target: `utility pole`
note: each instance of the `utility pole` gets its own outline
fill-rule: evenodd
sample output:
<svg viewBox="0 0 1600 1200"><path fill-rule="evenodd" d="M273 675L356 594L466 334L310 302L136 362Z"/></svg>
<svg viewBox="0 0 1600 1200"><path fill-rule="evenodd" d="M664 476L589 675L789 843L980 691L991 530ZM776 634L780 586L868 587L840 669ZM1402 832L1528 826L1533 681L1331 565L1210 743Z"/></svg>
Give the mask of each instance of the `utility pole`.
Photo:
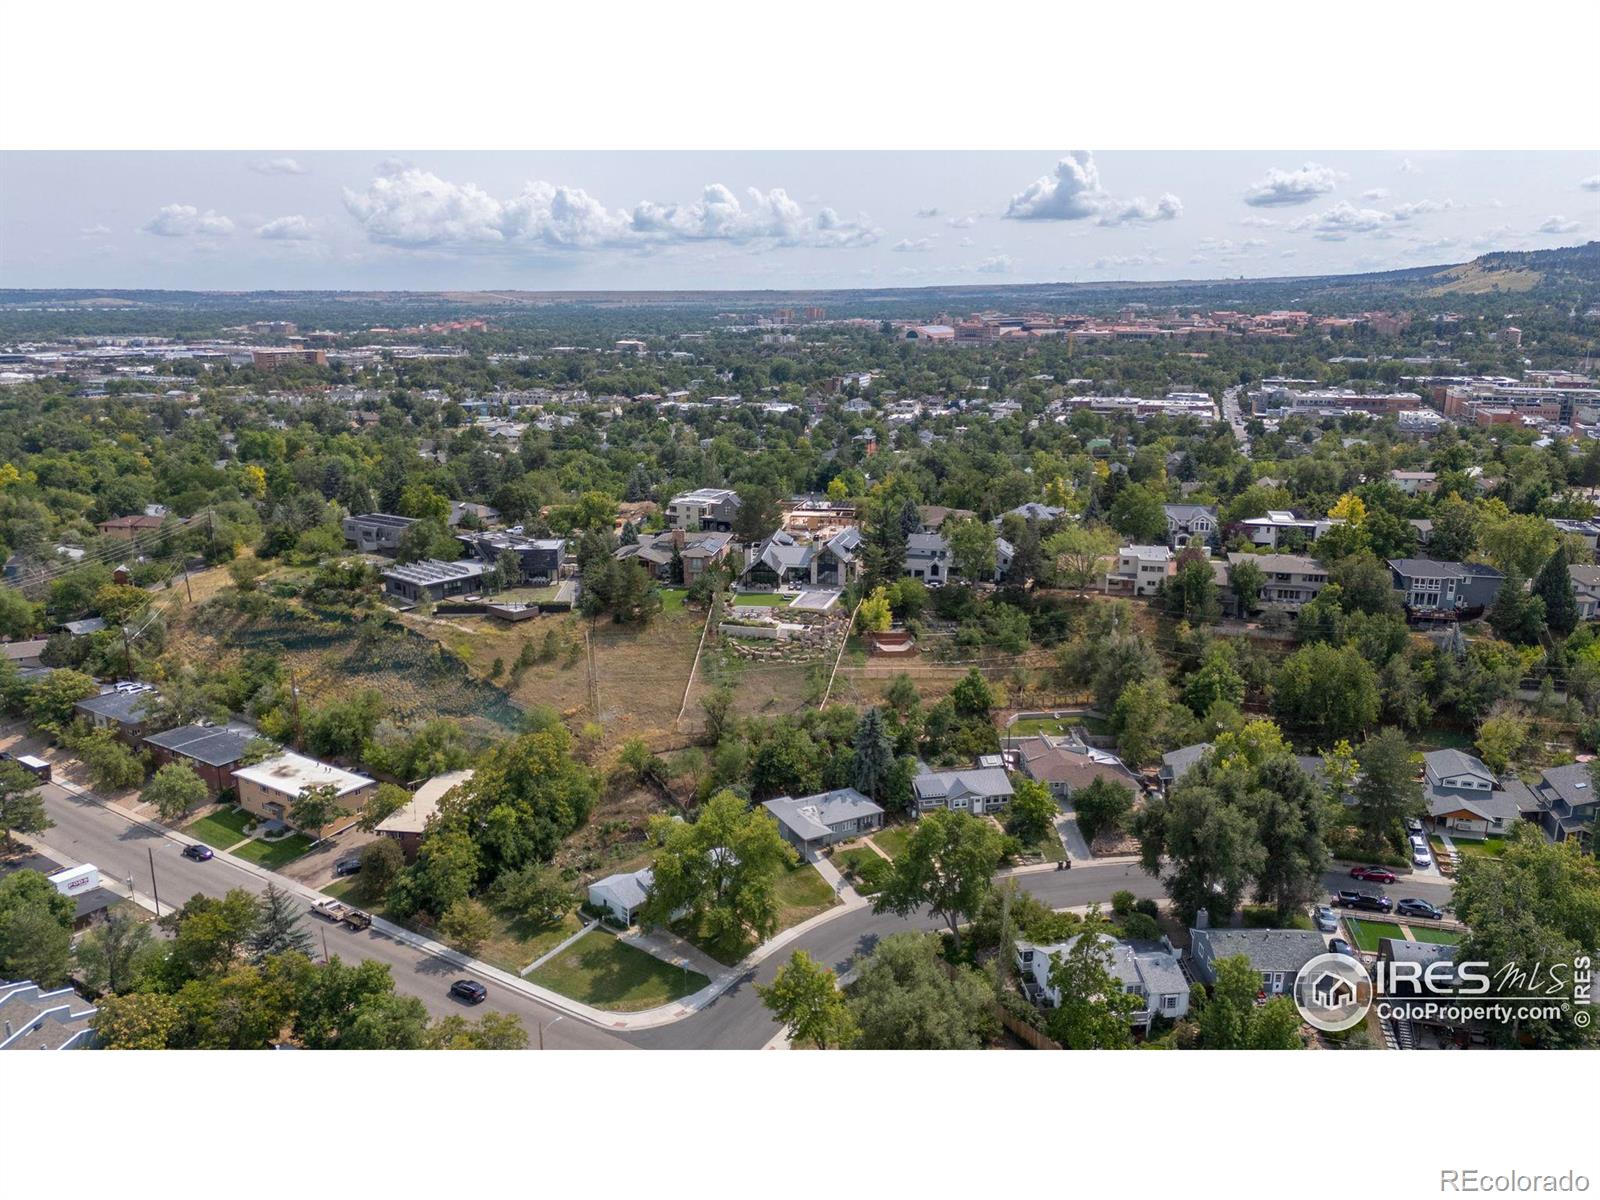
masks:
<svg viewBox="0 0 1600 1200"><path fill-rule="evenodd" d="M289 667L289 679L291 690L291 698L294 723L294 744L297 751L301 748L301 717L299 699L299 690L295 680L293 668Z"/></svg>
<svg viewBox="0 0 1600 1200"><path fill-rule="evenodd" d="M153 856L153 848L146 847L149 858L150 869L152 880L152 895L155 906L158 921L160 917L160 903Z"/></svg>
<svg viewBox="0 0 1600 1200"><path fill-rule="evenodd" d="M207 520L208 542L209 555L214 561L215 555L215 543L214 534L213 511L209 505L206 510Z"/></svg>
<svg viewBox="0 0 1600 1200"><path fill-rule="evenodd" d="M120 628L124 645L124 673L127 679L131 680L134 678L131 666L131 652L126 624L122 624Z"/></svg>
<svg viewBox="0 0 1600 1200"><path fill-rule="evenodd" d="M330 960L330 958L326 935L326 928L322 929L321 934L324 952L324 962L325 966Z"/></svg>
<svg viewBox="0 0 1600 1200"><path fill-rule="evenodd" d="M190 577L186 561L184 567L184 580L186 591L187 601L192 604L193 600L192 593L192 588L190 584Z"/></svg>

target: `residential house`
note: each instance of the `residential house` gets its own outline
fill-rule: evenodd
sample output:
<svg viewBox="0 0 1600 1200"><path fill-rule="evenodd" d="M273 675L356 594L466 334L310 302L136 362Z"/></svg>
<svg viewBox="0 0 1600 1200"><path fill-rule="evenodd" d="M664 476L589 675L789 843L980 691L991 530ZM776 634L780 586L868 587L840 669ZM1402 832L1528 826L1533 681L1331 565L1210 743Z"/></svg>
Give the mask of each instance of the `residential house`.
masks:
<svg viewBox="0 0 1600 1200"><path fill-rule="evenodd" d="M1536 807L1528 815L1538 821L1550 840L1559 841L1576 838L1586 845L1592 844L1596 814L1596 790L1591 777L1588 764L1576 763L1544 770L1539 781L1529 787Z"/></svg>
<svg viewBox="0 0 1600 1200"><path fill-rule="evenodd" d="M1482 612L1492 604L1504 579L1501 573L1484 564L1474 563L1442 562L1426 559L1395 559L1387 561L1396 587L1408 609L1425 612L1433 611Z"/></svg>
<svg viewBox="0 0 1600 1200"><path fill-rule="evenodd" d="M666 519L670 528L688 531L700 531L704 530L730 532L737 510L741 503L737 493L730 489L702 488L675 496L668 504Z"/></svg>
<svg viewBox="0 0 1600 1200"><path fill-rule="evenodd" d="M917 508L920 524L918 532L927 534L936 533L947 520L959 520L976 519L976 513L970 510L932 505L924 505Z"/></svg>
<svg viewBox="0 0 1600 1200"><path fill-rule="evenodd" d="M620 561L634 561L643 566L658 582L691 585L700 579L709 566L727 559L732 543L732 534L719 532L691 532L675 529L642 538L636 543L619 546L613 555ZM675 556L681 566L681 580L675 579L673 563Z"/></svg>
<svg viewBox="0 0 1600 1200"><path fill-rule="evenodd" d="M97 695L78 701L74 706L76 717L85 719L97 729L110 730L129 745L135 745L146 736L158 719L159 692L148 684L124 683L107 688Z"/></svg>
<svg viewBox="0 0 1600 1200"><path fill-rule="evenodd" d="M1121 547L1118 552L1118 560L1115 569L1107 575L1105 582L1106 590L1128 591L1137 596L1155 595L1165 581L1176 574L1176 559L1172 550L1165 546L1143 545L1135 544Z"/></svg>
<svg viewBox="0 0 1600 1200"><path fill-rule="evenodd" d="M0 984L0 1050L63 1050L92 1048L96 1042L92 1024L98 1010L68 986L46 992L30 980Z"/></svg>
<svg viewBox="0 0 1600 1200"><path fill-rule="evenodd" d="M143 743L151 750L153 764L156 768L176 762L186 763L201 777L213 797L235 786L233 772L241 765L250 744L260 736L252 726L240 723L224 725L193 723L146 736Z"/></svg>
<svg viewBox="0 0 1600 1200"><path fill-rule="evenodd" d="M17 641L11 641L0 644L0 655L20 668L36 668L42 665L41 657L48 643L46 638L37 638Z"/></svg>
<svg viewBox="0 0 1600 1200"><path fill-rule="evenodd" d="M380 822L373 831L378 835L397 841L408 861L414 858L429 822L437 812L440 802L447 794L473 777L474 771L466 768L430 778L414 792L407 804Z"/></svg>
<svg viewBox="0 0 1600 1200"><path fill-rule="evenodd" d="M1550 518L1549 523L1559 532L1581 541L1591 554L1595 553L1600 541L1600 524L1592 520L1576 520L1557 518Z"/></svg>
<svg viewBox="0 0 1600 1200"><path fill-rule="evenodd" d="M860 507L852 501L830 499L824 496L792 496L779 504L783 515L783 529L791 534L829 537L846 527L858 524Z"/></svg>
<svg viewBox="0 0 1600 1200"><path fill-rule="evenodd" d="M1452 837L1476 839L1507 833L1521 818L1524 808L1533 808L1532 792L1518 780L1509 780L1515 787L1503 789L1492 771L1476 756L1454 749L1441 749L1424 754L1424 797L1433 827L1447 831Z"/></svg>
<svg viewBox="0 0 1600 1200"><path fill-rule="evenodd" d="M1247 558L1260 567L1266 578L1257 601L1259 608L1296 612L1318 594L1327 583L1327 571L1318 560L1306 556L1283 554L1248 555L1236 552L1228 555L1229 569Z"/></svg>
<svg viewBox="0 0 1600 1200"><path fill-rule="evenodd" d="M485 564L480 561L468 560L446 561L431 559L397 565L380 573L386 593L413 603L426 598L433 603L451 597L478 593L482 589Z"/></svg>
<svg viewBox="0 0 1600 1200"><path fill-rule="evenodd" d="M1313 543L1338 522L1328 518L1303 518L1288 510L1269 510L1265 516L1246 519L1238 523L1253 545L1276 549L1282 541L1295 541L1305 545Z"/></svg>
<svg viewBox="0 0 1600 1200"><path fill-rule="evenodd" d="M108 628L107 622L102 618L98 617L92 617L62 623L61 629L74 638L85 636L104 631Z"/></svg>
<svg viewBox="0 0 1600 1200"><path fill-rule="evenodd" d="M1045 523L1058 520L1066 514L1067 509L1035 502L1028 502L1016 507L994 520L993 524L998 528L1003 522L1004 516L1017 516L1029 524Z"/></svg>
<svg viewBox="0 0 1600 1200"><path fill-rule="evenodd" d="M457 534L457 539L488 568L492 568L506 550L515 553L520 561L522 578L524 582L540 583L555 580L561 573L568 560L567 540L559 538L531 538L505 530Z"/></svg>
<svg viewBox="0 0 1600 1200"><path fill-rule="evenodd" d="M1180 550L1193 542L1208 545L1215 543L1219 527L1216 508L1212 506L1185 504L1166 504L1164 508L1167 525L1167 539L1169 547Z"/></svg>
<svg viewBox="0 0 1600 1200"><path fill-rule="evenodd" d="M1163 794L1169 791L1196 765L1213 746L1209 741L1179 748L1162 755L1162 764L1158 772L1158 777Z"/></svg>
<svg viewBox="0 0 1600 1200"><path fill-rule="evenodd" d="M1002 756L986 755L980 758L977 767L963 770L933 771L920 762L912 783L918 814L942 808L981 815L997 811L1005 806L1013 796L1013 788L1005 770Z"/></svg>
<svg viewBox="0 0 1600 1200"><path fill-rule="evenodd" d="M1571 577L1577 601L1579 615L1581 620L1593 620L1600 615L1600 567L1574 564L1569 566L1569 573Z"/></svg>
<svg viewBox="0 0 1600 1200"><path fill-rule="evenodd" d="M639 910L643 905L653 884L653 868L647 867L634 872L609 875L588 885L587 898L589 907L606 914L620 926L629 927L636 923Z"/></svg>
<svg viewBox="0 0 1600 1200"><path fill-rule="evenodd" d="M290 810L305 792L313 788L332 786L340 812L334 819L318 829L299 830L317 840L354 825L379 786L376 780L293 752L287 751L254 765L237 768L234 773L240 806L258 818L292 825Z"/></svg>
<svg viewBox="0 0 1600 1200"><path fill-rule="evenodd" d="M449 527L454 528L461 526L464 521L470 525L475 523L482 528L500 521L500 513L498 509L485 504L461 501L450 501L451 509L447 522Z"/></svg>
<svg viewBox="0 0 1600 1200"><path fill-rule="evenodd" d="M776 820L785 839L803 852L814 852L834 843L855 838L882 826L884 809L854 788L842 788L799 798L784 796L765 802L763 806Z"/></svg>
<svg viewBox="0 0 1600 1200"><path fill-rule="evenodd" d="M1390 470L1389 477L1391 484L1406 495L1431 494L1437 490L1437 478L1435 472L1402 470Z"/></svg>
<svg viewBox="0 0 1600 1200"><path fill-rule="evenodd" d="M825 541L802 540L782 530L774 533L757 546L749 549L741 581L759 586L842 588L860 576L863 536L858 528L848 527Z"/></svg>
<svg viewBox="0 0 1600 1200"><path fill-rule="evenodd" d="M369 513L349 516L342 521L342 530L346 541L362 552L369 553L396 554L399 550L406 530L415 523L415 518L383 513Z"/></svg>
<svg viewBox="0 0 1600 1200"><path fill-rule="evenodd" d="M1196 928L1190 930L1190 966L1196 978L1209 986L1217 983L1216 964L1219 960L1239 955L1246 957L1261 979L1261 992L1269 996L1291 993L1297 972L1311 959L1328 952L1323 935L1305 930Z"/></svg>
<svg viewBox="0 0 1600 1200"><path fill-rule="evenodd" d="M1046 784L1057 801L1069 801L1074 793L1098 778L1129 788L1137 796L1141 789L1139 778L1114 753L1086 746L1075 738L1034 735L1006 740L1008 756L1017 769L1031 779Z"/></svg>
<svg viewBox="0 0 1600 1200"><path fill-rule="evenodd" d="M905 575L931 583L941 583L950 578L955 569L951 561L949 544L943 536L937 533L918 532L908 536L903 571Z"/></svg>
<svg viewBox="0 0 1600 1200"><path fill-rule="evenodd" d="M1139 996L1143 1003L1130 1019L1134 1028L1147 1029L1156 1015L1173 1021L1188 1014L1190 984L1170 943L1164 937L1160 942L1123 940L1103 933L1097 936L1110 952L1109 974L1121 985L1124 992ZM1059 988L1050 982L1050 970L1057 956L1069 955L1081 934L1060 943L1046 944L1018 941L1015 947L1016 963L1026 995L1040 1003L1057 1008L1061 999Z"/></svg>
<svg viewBox="0 0 1600 1200"><path fill-rule="evenodd" d="M108 519L97 523L97 529L102 536L122 540L131 541L143 534L160 528L166 519L164 516L141 513Z"/></svg>

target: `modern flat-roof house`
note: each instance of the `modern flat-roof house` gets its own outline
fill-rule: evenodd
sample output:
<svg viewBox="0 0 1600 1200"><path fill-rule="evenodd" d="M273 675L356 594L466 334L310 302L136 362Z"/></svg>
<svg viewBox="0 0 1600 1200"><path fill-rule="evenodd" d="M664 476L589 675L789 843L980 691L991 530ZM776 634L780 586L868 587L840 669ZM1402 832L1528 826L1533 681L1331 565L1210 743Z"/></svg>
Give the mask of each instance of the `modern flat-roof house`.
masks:
<svg viewBox="0 0 1600 1200"><path fill-rule="evenodd" d="M10 983L0 982L0 1050L67 1050L92 1048L96 1042L92 1022L98 1011L94 1005L83 999L69 986L45 992L30 980Z"/></svg>
<svg viewBox="0 0 1600 1200"><path fill-rule="evenodd" d="M414 857L431 818L436 814L440 802L446 794L473 778L474 770L464 769L436 776L423 783L412 795L407 804L379 823L375 828L376 834L399 842L408 861Z"/></svg>
<svg viewBox="0 0 1600 1200"><path fill-rule="evenodd" d="M758 546L749 548L741 582L763 586L814 588L843 588L860 576L863 536L858 528L850 526L824 541L802 540L785 531L774 532Z"/></svg>
<svg viewBox="0 0 1600 1200"><path fill-rule="evenodd" d="M523 580L528 582L551 581L560 575L568 557L566 540L559 538L531 538L506 531L457 533L457 540L488 568L492 568L505 550L512 550L520 560Z"/></svg>
<svg viewBox="0 0 1600 1200"><path fill-rule="evenodd" d="M1328 518L1302 518L1288 510L1269 510L1265 516L1246 519L1238 523L1253 545L1275 549L1283 542L1297 541L1308 546L1328 531L1336 522Z"/></svg>
<svg viewBox="0 0 1600 1200"><path fill-rule="evenodd" d="M730 489L712 488L702 488L675 496L668 504L666 519L669 527L686 531L713 531L730 532L737 510L741 503L737 493Z"/></svg>
<svg viewBox="0 0 1600 1200"><path fill-rule="evenodd" d="M1106 576L1106 589L1127 592L1137 596L1155 595L1164 582L1176 573L1176 558L1168 546L1142 545L1134 544L1119 548L1116 567Z"/></svg>
<svg viewBox="0 0 1600 1200"><path fill-rule="evenodd" d="M148 685L121 684L79 701L74 706L75 716L88 720L96 729L109 729L129 744L135 744L145 737L157 720L160 697L156 689Z"/></svg>
<svg viewBox="0 0 1600 1200"><path fill-rule="evenodd" d="M1098 778L1129 788L1136 797L1141 790L1139 779L1114 753L1086 746L1072 738L1033 735L1006 740L1008 754L1016 768L1031 779L1046 784L1058 800L1068 801L1074 793Z"/></svg>
<svg viewBox="0 0 1600 1200"><path fill-rule="evenodd" d="M1259 567L1267 578L1258 598L1260 608L1295 612L1308 603L1326 586L1328 579L1327 569L1314 558L1299 555L1277 554L1251 555L1235 552L1228 555L1229 568L1248 558Z"/></svg>
<svg viewBox="0 0 1600 1200"><path fill-rule="evenodd" d="M1397 559L1388 561L1395 587L1407 608L1416 611L1468 612L1485 610L1493 603L1504 577L1500 572L1484 564L1434 561L1426 559Z"/></svg>
<svg viewBox="0 0 1600 1200"><path fill-rule="evenodd" d="M1188 1013L1190 986L1175 952L1169 942L1129 941L1099 933L1099 939L1111 953L1108 971L1125 992L1139 996L1144 1003L1131 1017L1132 1026L1145 1030L1156 1015L1175 1021ZM1055 956L1068 954L1078 942L1077 936L1060 943L1046 944L1018 941L1015 946L1017 968L1029 999L1052 1008L1060 1005L1060 991L1048 979Z"/></svg>
<svg viewBox="0 0 1600 1200"><path fill-rule="evenodd" d="M711 565L727 559L732 543L732 534L712 531L690 532L675 529L641 538L638 542L619 546L614 553L616 560L638 562L659 582L674 583L673 561L676 556L682 567L682 584L689 585L695 583Z"/></svg>
<svg viewBox="0 0 1600 1200"><path fill-rule="evenodd" d="M397 565L380 573L386 593L414 603L425 596L435 602L451 597L478 593L482 587L485 563L474 560L445 561L432 559Z"/></svg>
<svg viewBox="0 0 1600 1200"><path fill-rule="evenodd" d="M281 821L292 826L289 814L294 803L309 789L332 785L337 803L344 811L319 829L299 830L314 839L329 836L353 825L378 787L377 780L292 752L285 752L251 766L238 768L234 773L240 806L260 819Z"/></svg>
<svg viewBox="0 0 1600 1200"><path fill-rule="evenodd" d="M1239 955L1245 956L1261 977L1261 991L1269 996L1291 992L1296 975L1302 966L1313 958L1328 951L1324 936L1304 930L1237 929L1190 929L1190 964L1196 979L1213 986L1217 980L1215 965L1218 960Z"/></svg>
<svg viewBox="0 0 1600 1200"><path fill-rule="evenodd" d="M1600 524L1592 520L1576 520L1550 517L1549 522L1559 533L1571 536L1582 542L1592 554L1600 543Z"/></svg>
<svg viewBox="0 0 1600 1200"><path fill-rule="evenodd" d="M918 814L942 808L958 811L969 811L976 815L997 811L1008 803L1014 793L1000 755L981 756L978 767L960 770L934 771L919 763L919 773L913 777L912 786Z"/></svg>
<svg viewBox="0 0 1600 1200"><path fill-rule="evenodd" d="M344 538L358 550L369 553L393 554L398 551L406 530L415 523L415 519L386 513L369 513L347 517L341 522Z"/></svg>
<svg viewBox="0 0 1600 1200"><path fill-rule="evenodd" d="M854 788L842 788L827 792L798 798L784 796L765 802L763 806L776 820L785 839L802 851L815 851L839 841L848 840L882 826L884 809Z"/></svg>
<svg viewBox="0 0 1600 1200"><path fill-rule="evenodd" d="M1185 504L1166 504L1164 508L1167 525L1167 537L1169 548L1178 549L1186 547L1196 538L1200 544L1211 544L1215 542L1219 528L1216 508L1212 506Z"/></svg>
<svg viewBox="0 0 1600 1200"><path fill-rule="evenodd" d="M605 913L620 926L629 927L636 923L639 909L645 902L653 882L653 868L647 867L635 872L613 874L591 883L587 890L587 899L590 907Z"/></svg>
<svg viewBox="0 0 1600 1200"><path fill-rule="evenodd" d="M144 744L150 749L155 768L175 762L187 763L201 777L213 797L234 786L233 772L242 763L248 747L259 735L255 729L245 724L214 725L188 724L144 737Z"/></svg>

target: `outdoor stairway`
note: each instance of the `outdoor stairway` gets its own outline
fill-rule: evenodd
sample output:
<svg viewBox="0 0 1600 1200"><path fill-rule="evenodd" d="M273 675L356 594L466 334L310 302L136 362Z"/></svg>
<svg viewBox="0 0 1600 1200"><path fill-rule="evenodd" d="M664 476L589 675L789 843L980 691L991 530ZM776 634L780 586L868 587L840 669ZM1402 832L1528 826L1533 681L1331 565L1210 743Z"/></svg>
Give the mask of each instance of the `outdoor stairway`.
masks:
<svg viewBox="0 0 1600 1200"><path fill-rule="evenodd" d="M1382 1030L1386 1049L1395 1050L1401 1049L1396 1027L1399 1022L1391 1021L1380 1022Z"/></svg>

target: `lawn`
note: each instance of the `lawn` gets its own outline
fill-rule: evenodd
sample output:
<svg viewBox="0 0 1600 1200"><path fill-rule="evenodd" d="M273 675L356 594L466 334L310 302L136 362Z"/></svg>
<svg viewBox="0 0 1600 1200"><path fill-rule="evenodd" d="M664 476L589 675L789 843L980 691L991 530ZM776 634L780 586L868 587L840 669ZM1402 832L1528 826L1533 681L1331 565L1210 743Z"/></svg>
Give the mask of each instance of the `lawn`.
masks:
<svg viewBox="0 0 1600 1200"><path fill-rule="evenodd" d="M499 913L492 913L493 932L481 946L475 957L515 974L520 974L523 969L579 930L583 924L574 912L553 923L537 923L524 918L509 918Z"/></svg>
<svg viewBox="0 0 1600 1200"><path fill-rule="evenodd" d="M863 869L874 861L882 863L884 859L869 848L865 846L836 851L832 856L832 864L847 877L857 892L862 895L873 895L880 889L867 882L862 876Z"/></svg>
<svg viewBox="0 0 1600 1200"><path fill-rule="evenodd" d="M1037 842L1022 843L1022 849L1025 854L1036 856L1047 862L1064 862L1068 856L1057 832L1052 828Z"/></svg>
<svg viewBox="0 0 1600 1200"><path fill-rule="evenodd" d="M912 835L913 827L909 825L898 825L876 831L871 835L872 841L892 859L897 858L905 849Z"/></svg>
<svg viewBox="0 0 1600 1200"><path fill-rule="evenodd" d="M1085 715L1070 715L1059 718L1029 718L1016 720L1004 730L1006 736L1025 736L1039 734L1058 736L1066 734L1076 727L1081 726L1090 734L1098 736L1111 733L1109 723L1102 718Z"/></svg>
<svg viewBox="0 0 1600 1200"><path fill-rule="evenodd" d="M359 903L358 887L359 883L359 876L349 876L334 881L321 889L322 894L347 903Z"/></svg>
<svg viewBox="0 0 1600 1200"><path fill-rule="evenodd" d="M839 902L828 882L809 864L802 863L786 871L778 881L775 892L779 910L779 930L786 929L832 907Z"/></svg>
<svg viewBox="0 0 1600 1200"><path fill-rule="evenodd" d="M1454 945L1460 942L1462 934L1457 931L1411 925L1410 929L1414 940L1428 943Z"/></svg>
<svg viewBox="0 0 1600 1200"><path fill-rule="evenodd" d="M237 856L269 870L275 870L301 856L311 849L314 842L303 834L295 833L284 839L270 843L259 839L249 841L234 852Z"/></svg>
<svg viewBox="0 0 1600 1200"><path fill-rule="evenodd" d="M232 808L215 812L192 823L184 828L185 833L217 849L226 849L245 839L244 829L256 820L253 815L239 808Z"/></svg>
<svg viewBox="0 0 1600 1200"><path fill-rule="evenodd" d="M1403 940L1398 925L1390 922L1381 922L1351 918L1346 918L1346 925L1356 947L1365 952L1377 952L1379 938L1388 937Z"/></svg>
<svg viewBox="0 0 1600 1200"><path fill-rule="evenodd" d="M659 588L658 592L662 601L662 611L667 614L681 611L684 607L687 589L681 588Z"/></svg>
<svg viewBox="0 0 1600 1200"><path fill-rule="evenodd" d="M709 981L702 974L671 965L624 943L609 933L594 929L527 977L532 982L597 1008L627 1012L648 1009L675 1001L706 986Z"/></svg>
<svg viewBox="0 0 1600 1200"><path fill-rule="evenodd" d="M772 593L736 593L732 599L732 605L737 606L780 606L789 604L794 597Z"/></svg>
<svg viewBox="0 0 1600 1200"><path fill-rule="evenodd" d="M1248 928L1285 928L1310 931L1313 927L1310 917L1304 912L1298 912L1291 916L1286 925L1279 924L1276 907L1265 905L1247 905L1242 908L1241 916L1244 926Z"/></svg>
<svg viewBox="0 0 1600 1200"><path fill-rule="evenodd" d="M1453 844L1464 858L1470 856L1499 857L1504 854L1507 843L1504 837L1490 836L1480 841L1464 839L1452 838Z"/></svg>

